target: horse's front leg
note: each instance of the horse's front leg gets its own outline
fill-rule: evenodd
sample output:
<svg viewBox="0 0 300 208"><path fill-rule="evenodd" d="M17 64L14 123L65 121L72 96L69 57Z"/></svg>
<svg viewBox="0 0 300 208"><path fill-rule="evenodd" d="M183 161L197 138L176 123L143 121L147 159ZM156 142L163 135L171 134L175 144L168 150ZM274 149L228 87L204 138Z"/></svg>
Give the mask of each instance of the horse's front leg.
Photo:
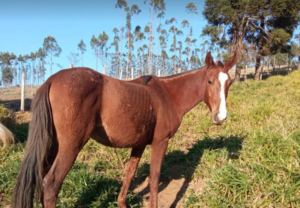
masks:
<svg viewBox="0 0 300 208"><path fill-rule="evenodd" d="M145 148L145 146L138 148L133 148L131 154L130 161L126 171L125 177L122 188L119 194L118 199L118 204L120 207L121 208L126 208L126 196L131 182L135 174L138 164L143 153Z"/></svg>
<svg viewBox="0 0 300 208"><path fill-rule="evenodd" d="M167 149L169 139L162 139L164 140L154 141L151 145L151 152L150 171L150 177L149 181L150 187L150 208L157 208L158 206L158 190L160 175L161 171L161 167L165 153Z"/></svg>

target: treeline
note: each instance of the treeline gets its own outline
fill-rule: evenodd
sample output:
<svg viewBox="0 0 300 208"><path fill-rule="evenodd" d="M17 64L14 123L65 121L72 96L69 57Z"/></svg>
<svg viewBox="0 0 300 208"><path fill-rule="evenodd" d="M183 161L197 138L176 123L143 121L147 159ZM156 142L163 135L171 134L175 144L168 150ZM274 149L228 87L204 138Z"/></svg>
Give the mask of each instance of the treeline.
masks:
<svg viewBox="0 0 300 208"><path fill-rule="evenodd" d="M203 14L208 23L200 34L194 34L193 27L198 18L198 9L194 3L190 2L185 7L187 18L181 21L174 17L165 20L166 6L164 0L149 0L145 2L148 6L149 20L146 25L132 25L132 19L137 17L142 12L138 5L129 5L126 0L117 0L115 7L120 11L122 24L120 28L112 28L114 36L110 38L106 30L97 36L93 35L90 40L90 44L95 56L96 65L95 69L99 72L99 60L103 68L103 73L121 79L132 78L146 74L155 74L159 76L176 73L204 66L204 58L207 51L212 51L215 57L215 61L226 61L233 51L238 51L238 60L235 81L239 81L242 68L255 67L255 80L259 80L263 66L274 67L282 65L291 66L296 64L295 56L299 57L300 39L300 34L294 36L299 45L291 41L294 31L299 23L300 17L299 13L300 7L300 1L296 0L211 0L206 0ZM27 83L34 85L42 83L45 78L45 64L49 65L51 75L52 73L53 57L59 57L61 49L55 39L50 36L44 39L43 47L37 51L30 54L16 57L13 53L4 52L0 53L2 73L2 79L4 86L20 84L20 72L25 69ZM80 53L70 53L68 60L75 66L81 61L81 65L84 66L84 54L86 50L86 45L82 39L77 46ZM48 56L48 62L44 61Z"/></svg>
<svg viewBox="0 0 300 208"><path fill-rule="evenodd" d="M59 56L62 50L59 46L55 38L49 36L44 39L43 47L34 52L29 53L31 54L20 55L17 57L14 53L4 52L0 52L0 60L2 76L2 81L0 84L4 86L19 85L21 84L21 77L22 71L25 71L25 79L27 85L39 85L45 81L46 67L45 69L46 62L45 60L48 56L50 60L49 64L50 68L50 76L52 73L52 69L53 63L52 59Z"/></svg>

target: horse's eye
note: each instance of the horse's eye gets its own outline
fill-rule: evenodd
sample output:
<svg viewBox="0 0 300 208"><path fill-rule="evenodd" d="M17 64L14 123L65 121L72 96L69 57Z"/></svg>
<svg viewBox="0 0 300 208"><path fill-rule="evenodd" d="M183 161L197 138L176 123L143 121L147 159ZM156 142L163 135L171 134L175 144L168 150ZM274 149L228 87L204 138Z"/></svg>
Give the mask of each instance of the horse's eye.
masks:
<svg viewBox="0 0 300 208"><path fill-rule="evenodd" d="M212 84L212 81L210 80L208 80L208 84Z"/></svg>

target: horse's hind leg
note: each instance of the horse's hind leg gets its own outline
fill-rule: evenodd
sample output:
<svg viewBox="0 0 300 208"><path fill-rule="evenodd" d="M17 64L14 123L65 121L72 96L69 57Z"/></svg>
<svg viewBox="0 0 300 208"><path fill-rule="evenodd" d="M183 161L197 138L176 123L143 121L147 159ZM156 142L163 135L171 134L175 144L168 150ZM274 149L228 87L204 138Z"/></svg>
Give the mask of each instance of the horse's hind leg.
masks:
<svg viewBox="0 0 300 208"><path fill-rule="evenodd" d="M121 208L126 208L126 196L131 182L135 174L138 164L143 153L145 148L145 146L138 148L133 148L131 154L130 161L126 171L125 177L122 188L119 194L118 199L118 204L120 207Z"/></svg>
<svg viewBox="0 0 300 208"><path fill-rule="evenodd" d="M76 149L64 146L65 147L59 147L59 150L54 162L46 176L44 177L43 182L43 189L44 193L43 200L43 206L46 208L55 208L56 206L56 199L63 181L65 177L71 168L75 161L79 151L80 150Z"/></svg>
<svg viewBox="0 0 300 208"><path fill-rule="evenodd" d="M73 165L76 159L78 154L88 140L90 133L93 130L90 128L86 129L82 128L82 132L85 132L78 135L75 131L72 133L62 133L62 131L58 132L57 136L58 144L58 151L54 161L50 169L46 175L43 180L43 207L48 208L55 208L56 204L57 196L63 181Z"/></svg>

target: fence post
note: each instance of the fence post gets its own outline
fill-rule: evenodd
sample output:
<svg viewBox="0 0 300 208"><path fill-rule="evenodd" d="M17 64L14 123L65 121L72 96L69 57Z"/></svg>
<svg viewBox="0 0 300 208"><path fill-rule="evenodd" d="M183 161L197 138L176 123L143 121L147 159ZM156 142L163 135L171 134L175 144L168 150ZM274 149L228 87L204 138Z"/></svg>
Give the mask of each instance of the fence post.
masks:
<svg viewBox="0 0 300 208"><path fill-rule="evenodd" d="M135 78L134 77L134 73L133 72L134 70L132 66L131 68L131 79Z"/></svg>
<svg viewBox="0 0 300 208"><path fill-rule="evenodd" d="M25 96L25 70L22 70L22 77L21 92L21 112L24 112L24 108Z"/></svg>

